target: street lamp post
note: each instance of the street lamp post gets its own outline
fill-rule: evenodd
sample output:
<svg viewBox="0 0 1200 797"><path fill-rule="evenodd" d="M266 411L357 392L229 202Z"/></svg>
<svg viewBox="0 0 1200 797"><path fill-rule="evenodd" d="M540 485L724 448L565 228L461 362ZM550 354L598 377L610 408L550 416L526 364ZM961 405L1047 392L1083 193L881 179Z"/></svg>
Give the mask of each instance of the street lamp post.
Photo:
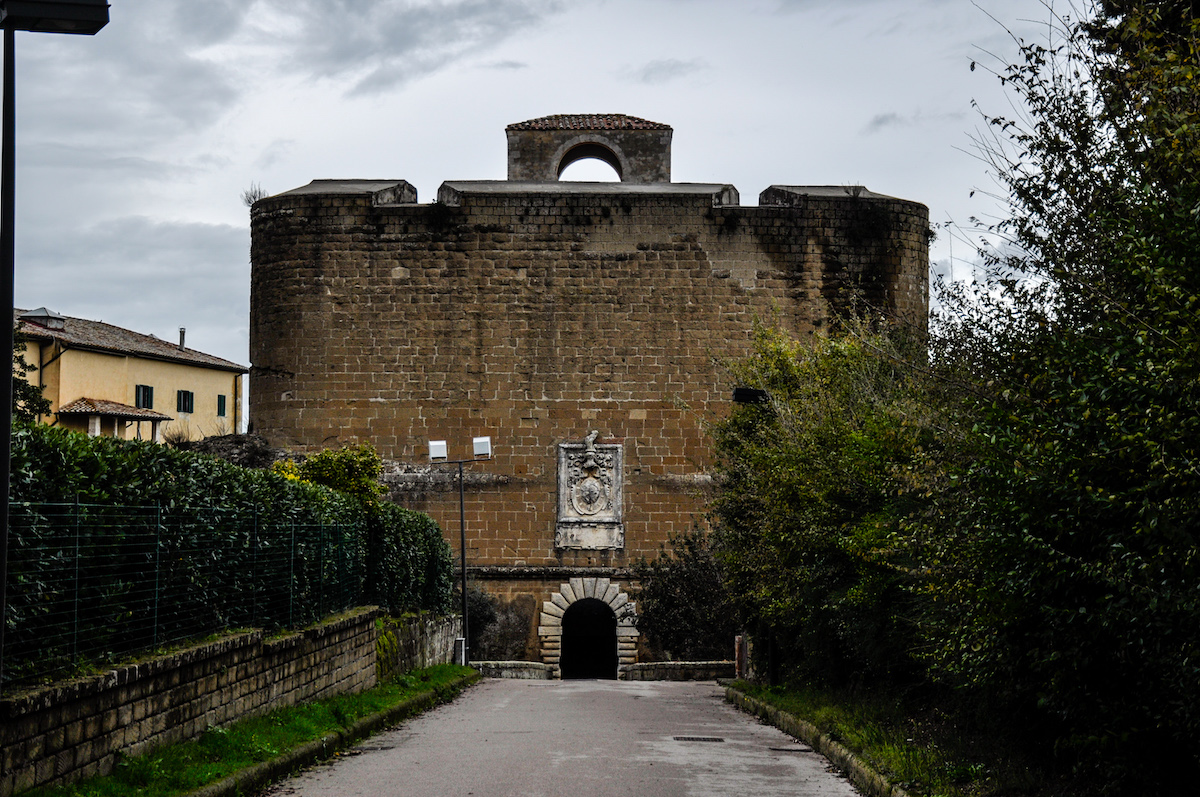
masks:
<svg viewBox="0 0 1200 797"><path fill-rule="evenodd" d="M492 454L491 437L473 437L473 458L465 460L448 460L447 442L443 440L429 440L429 455L431 463L457 465L459 489L460 521L460 574L461 612L463 620L463 643L460 664L466 666L469 661L469 628L467 599L464 472L463 465L469 462L490 460Z"/></svg>
<svg viewBox="0 0 1200 797"><path fill-rule="evenodd" d="M0 22L4 34L2 110L0 116L0 254L5 272L0 278L0 303L9 310L0 337L3 355L9 362L10 375L0 392L2 418L0 422L0 537L0 684L3 683L4 643L7 609L7 558L9 535L9 492L13 402L12 383L13 319L15 256L15 31L22 31L94 35L108 23L108 3L104 0L0 0Z"/></svg>

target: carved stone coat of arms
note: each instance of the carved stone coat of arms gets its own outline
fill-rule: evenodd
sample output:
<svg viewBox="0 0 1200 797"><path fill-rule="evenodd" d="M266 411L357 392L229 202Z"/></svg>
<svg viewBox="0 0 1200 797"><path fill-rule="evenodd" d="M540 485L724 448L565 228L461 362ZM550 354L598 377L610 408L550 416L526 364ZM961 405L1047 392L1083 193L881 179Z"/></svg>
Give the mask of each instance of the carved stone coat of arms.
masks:
<svg viewBox="0 0 1200 797"><path fill-rule="evenodd" d="M597 444L598 431L593 431L580 443L561 443L558 448L558 516L556 528L556 547L574 549L620 549L625 546L622 519L622 447L617 444Z"/></svg>

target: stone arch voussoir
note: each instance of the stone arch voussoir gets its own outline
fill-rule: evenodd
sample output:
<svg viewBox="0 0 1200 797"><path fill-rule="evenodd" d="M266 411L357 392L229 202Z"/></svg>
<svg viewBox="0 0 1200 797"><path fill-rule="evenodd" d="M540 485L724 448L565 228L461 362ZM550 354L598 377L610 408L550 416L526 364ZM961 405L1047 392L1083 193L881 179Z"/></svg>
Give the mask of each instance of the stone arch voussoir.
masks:
<svg viewBox="0 0 1200 797"><path fill-rule="evenodd" d="M541 652L543 662L554 667L556 677L560 677L561 672L559 668L562 638L562 619L567 609L576 601L593 598L605 603L613 610L617 620L618 666L636 663L636 650L639 633L636 627L636 604L619 585L603 577L571 578L568 582L561 584L559 590L543 603L538 628Z"/></svg>

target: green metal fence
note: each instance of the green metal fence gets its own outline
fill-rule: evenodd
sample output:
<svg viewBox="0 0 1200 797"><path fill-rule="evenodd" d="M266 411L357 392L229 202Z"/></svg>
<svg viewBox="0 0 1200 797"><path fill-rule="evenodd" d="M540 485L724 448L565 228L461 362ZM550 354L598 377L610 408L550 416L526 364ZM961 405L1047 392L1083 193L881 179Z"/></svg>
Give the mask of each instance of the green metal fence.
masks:
<svg viewBox="0 0 1200 797"><path fill-rule="evenodd" d="M14 504L11 509L8 561L8 623L1 657L4 687L59 677L91 665L229 628L248 627L272 629L301 627L327 614L361 602L364 569L361 529L356 525L309 524L267 517L258 509L124 507L81 504Z"/></svg>

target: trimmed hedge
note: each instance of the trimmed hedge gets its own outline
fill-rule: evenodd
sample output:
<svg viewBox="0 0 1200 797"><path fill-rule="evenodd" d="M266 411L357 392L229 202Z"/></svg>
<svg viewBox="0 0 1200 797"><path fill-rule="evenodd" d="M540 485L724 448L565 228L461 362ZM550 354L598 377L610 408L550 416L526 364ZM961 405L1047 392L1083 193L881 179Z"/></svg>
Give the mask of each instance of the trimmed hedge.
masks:
<svg viewBox="0 0 1200 797"><path fill-rule="evenodd" d="M317 619L317 615L359 603L379 603L391 612L447 610L451 601L453 558L437 524L429 516L393 505L370 503L332 489L149 442L96 438L42 425L17 424L13 434L11 492L12 508L6 622L5 679L67 666L234 626L295 627ZM52 628L72 637L70 644L50 654Z"/></svg>

